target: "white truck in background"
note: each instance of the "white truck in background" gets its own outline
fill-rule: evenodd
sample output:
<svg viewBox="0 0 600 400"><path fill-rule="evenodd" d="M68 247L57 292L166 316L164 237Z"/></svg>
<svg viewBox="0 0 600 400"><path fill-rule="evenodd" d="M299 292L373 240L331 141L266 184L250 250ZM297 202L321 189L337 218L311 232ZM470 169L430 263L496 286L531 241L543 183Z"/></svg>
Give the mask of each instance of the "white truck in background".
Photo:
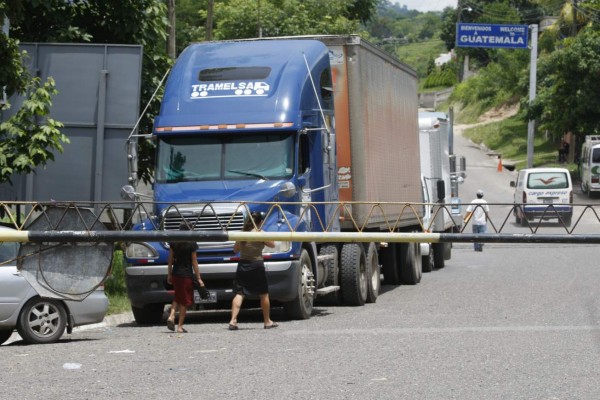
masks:
<svg viewBox="0 0 600 400"><path fill-rule="evenodd" d="M600 193L600 135L587 135L582 146L581 155L579 161L579 166L580 183L582 192L587 194L590 199L597 193Z"/></svg>
<svg viewBox="0 0 600 400"><path fill-rule="evenodd" d="M435 205L424 206L424 227L431 232L442 233L450 233L459 231L463 221L458 186L465 176L465 161L464 157L460 159L460 172L457 171L457 156L453 153L451 126L452 122L446 113L439 112L419 111L419 139L421 174L424 202ZM434 268L443 268L446 260L451 258L452 243L422 243L421 248L423 272L429 272Z"/></svg>

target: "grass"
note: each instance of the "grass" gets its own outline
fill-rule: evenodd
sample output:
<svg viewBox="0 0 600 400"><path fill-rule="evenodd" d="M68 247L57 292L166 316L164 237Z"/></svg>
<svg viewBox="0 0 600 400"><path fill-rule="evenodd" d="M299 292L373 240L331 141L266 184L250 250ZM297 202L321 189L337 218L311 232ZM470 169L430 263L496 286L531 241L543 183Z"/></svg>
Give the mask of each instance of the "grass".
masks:
<svg viewBox="0 0 600 400"><path fill-rule="evenodd" d="M106 296L109 298L109 304L108 315L117 314L129 311L131 311L131 306L126 293L126 288L124 270L125 262L123 252L122 250L115 250L110 274L104 283Z"/></svg>
<svg viewBox="0 0 600 400"><path fill-rule="evenodd" d="M118 314L131 311L131 305L129 299L126 294L118 293L120 294L112 294L108 295L109 301L108 315Z"/></svg>
<svg viewBox="0 0 600 400"><path fill-rule="evenodd" d="M464 130L463 135L478 144L482 143L488 148L500 154L503 160L509 160L513 161L517 170L526 168L527 164L527 132L528 128L527 123L517 116L498 121L480 125ZM569 169L573 174L577 169L576 164L559 164L557 161L557 145L553 142L551 138L546 138L543 134L537 133L534 139L534 148L533 167L545 167L564 167Z"/></svg>

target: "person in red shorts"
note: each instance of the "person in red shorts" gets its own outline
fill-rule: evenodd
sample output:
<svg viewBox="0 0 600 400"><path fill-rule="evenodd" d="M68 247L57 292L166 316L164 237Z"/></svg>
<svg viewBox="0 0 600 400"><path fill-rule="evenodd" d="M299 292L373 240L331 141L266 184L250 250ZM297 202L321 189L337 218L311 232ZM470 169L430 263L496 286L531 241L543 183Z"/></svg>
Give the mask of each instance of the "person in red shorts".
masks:
<svg viewBox="0 0 600 400"><path fill-rule="evenodd" d="M188 306L194 304L194 278L198 281L200 286L204 286L198 267L197 254L198 246L196 242L174 242L169 244L170 250L168 261L168 275L167 279L168 283L173 285L175 294L174 302L167 320L167 325L170 330L175 330L174 324L175 320L175 312L177 308L179 313L177 333L187 333L187 331L183 326ZM191 230L185 221L180 224L180 230Z"/></svg>

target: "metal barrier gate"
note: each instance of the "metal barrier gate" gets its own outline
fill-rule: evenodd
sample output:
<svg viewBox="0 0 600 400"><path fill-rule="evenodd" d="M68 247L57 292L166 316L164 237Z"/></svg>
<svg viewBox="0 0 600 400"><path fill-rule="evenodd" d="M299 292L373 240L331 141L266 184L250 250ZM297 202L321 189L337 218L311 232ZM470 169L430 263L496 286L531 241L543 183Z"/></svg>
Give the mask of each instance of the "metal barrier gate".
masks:
<svg viewBox="0 0 600 400"><path fill-rule="evenodd" d="M352 220L353 232L331 232L332 221L323 221L317 218L315 222L323 232L297 232L297 227L284 217L283 206L295 203L265 203L235 202L237 212L247 215L252 205L260 204L269 208L267 214L276 213L282 217L281 223L286 225L288 232L248 232L230 229L233 220L226 221L216 220L216 230L166 230L162 219L151 216L155 202L137 202L129 215L123 214L122 204L110 203L97 204L18 202L0 202L0 217L5 228L0 230L0 246L5 242L22 242L17 258L2 263L16 262L19 269L32 286L43 296L75 300L81 300L103 282L109 272L115 243L148 241L159 242L187 241L220 242L241 240L252 241L270 240L300 242L412 242L441 243L455 242L508 243L557 243L590 244L600 243L600 219L598 212L600 205L584 204L572 204L573 214L568 222L549 204L537 222L521 218L521 232L507 232L515 227L509 220L517 213L523 213L524 204L488 203L490 210L488 221L489 233L470 233L470 223L453 226L453 233L430 233L431 225L439 213L451 213L450 205L434 204L435 210L431 224L425 225L420 216L421 203L372 203L360 202L336 203L335 217L352 214L348 212L355 204L368 205L371 211L368 215L384 215L384 222L379 231L367 230L365 224ZM402 216L412 214L419 222L422 232L401 232L399 224ZM202 211L197 218L217 215L212 203L201 203ZM184 208L191 203L165 205L170 212L178 213L184 219ZM134 231L130 229L135 221L144 221L145 229ZM313 203L302 203L303 215L315 208ZM400 211L400 217L386 218L390 209ZM187 222L194 228L198 220L192 219ZM550 227L545 221L549 219L557 220ZM78 267L77 275L72 272L73 265ZM99 214L93 214L92 209L101 210Z"/></svg>

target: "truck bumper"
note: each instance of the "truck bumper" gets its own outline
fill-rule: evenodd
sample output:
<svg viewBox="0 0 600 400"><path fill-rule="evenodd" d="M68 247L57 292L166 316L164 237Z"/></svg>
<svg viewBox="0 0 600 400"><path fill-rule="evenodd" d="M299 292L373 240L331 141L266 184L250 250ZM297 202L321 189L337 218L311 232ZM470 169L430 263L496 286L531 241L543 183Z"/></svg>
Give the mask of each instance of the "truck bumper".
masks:
<svg viewBox="0 0 600 400"><path fill-rule="evenodd" d="M167 265L145 265L128 266L125 271L128 296L133 306L141 307L147 304L167 304L172 302L174 295L173 289L167 282ZM285 261L266 261L265 265L269 287L269 300L283 302L290 301L296 298L298 293L300 260L287 260ZM200 273L205 284L209 291L216 292L218 303L231 301L234 297L233 288L237 263L214 263L212 264L199 264Z"/></svg>

